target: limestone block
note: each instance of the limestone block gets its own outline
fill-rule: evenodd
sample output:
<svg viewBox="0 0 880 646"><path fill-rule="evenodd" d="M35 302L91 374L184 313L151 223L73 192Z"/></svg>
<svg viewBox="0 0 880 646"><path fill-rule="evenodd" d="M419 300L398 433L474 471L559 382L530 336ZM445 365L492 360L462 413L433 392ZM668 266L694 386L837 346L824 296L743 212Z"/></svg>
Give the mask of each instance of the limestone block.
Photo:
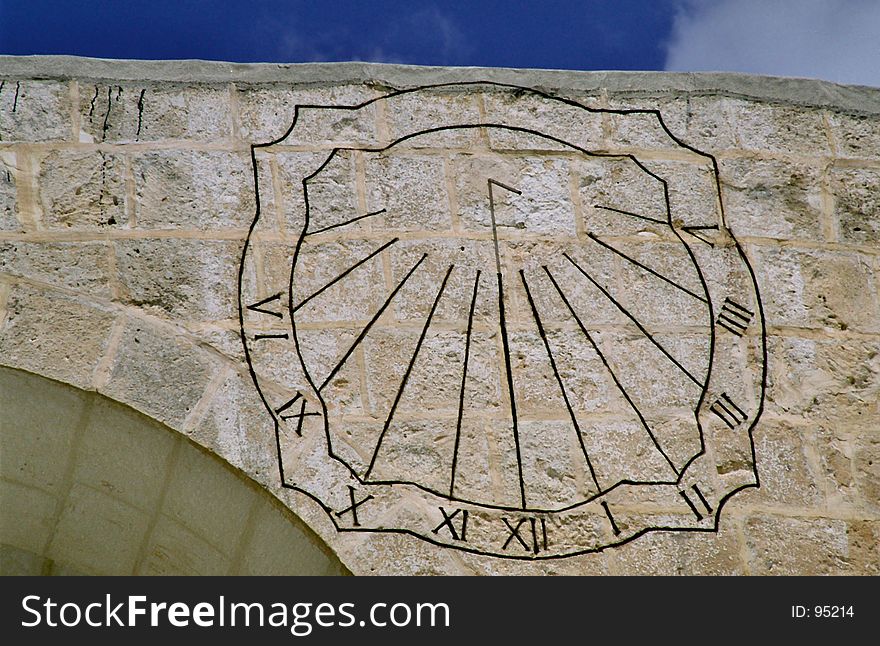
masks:
<svg viewBox="0 0 880 646"><path fill-rule="evenodd" d="M136 320L126 322L118 351L112 364L110 376L107 385L102 388L101 392L146 414L174 428L178 428L202 396L208 383L218 370L218 362L206 352L185 339L176 336L175 332Z"/></svg>
<svg viewBox="0 0 880 646"><path fill-rule="evenodd" d="M609 566L610 558L607 551L562 559L534 562L503 559L488 559L466 553L457 555L465 574L491 576L526 576L538 574L552 576L603 576L611 573Z"/></svg>
<svg viewBox="0 0 880 646"><path fill-rule="evenodd" d="M850 418L877 411L877 404L880 399L880 342L866 339L833 339L821 340L770 336L768 343L769 356L768 385L766 406L769 412L792 414L814 419L836 419L840 417Z"/></svg>
<svg viewBox="0 0 880 646"><path fill-rule="evenodd" d="M502 129L489 129L488 134L490 146L493 150L571 150L572 145L587 151L601 150L605 148L603 136L603 116L580 107L545 98L530 92L496 92L488 90L483 95L487 123L510 125L535 131L545 136L539 137L526 133ZM597 107L597 97L580 94L574 99L583 106ZM547 137L562 140L563 144Z"/></svg>
<svg viewBox="0 0 880 646"><path fill-rule="evenodd" d="M816 447L820 466L828 486L828 508L846 511L857 517L876 517L880 510L880 468L878 464L878 443L875 439L874 432L880 422L876 414L867 411L852 418L838 418L821 423L816 429Z"/></svg>
<svg viewBox="0 0 880 646"><path fill-rule="evenodd" d="M196 428L186 431L191 438L243 471L256 481L264 485L276 481L278 477L278 469L274 439L274 426L254 387L252 378L233 371L217 392Z"/></svg>
<svg viewBox="0 0 880 646"><path fill-rule="evenodd" d="M48 242L0 241L0 271L57 287L61 287L97 297L109 297L111 292L109 281L110 273L110 250L105 242Z"/></svg>
<svg viewBox="0 0 880 646"><path fill-rule="evenodd" d="M789 106L736 99L731 99L729 103L730 118L734 124L739 145L742 149L766 152L817 155L827 155L831 153L829 140L821 110L802 107Z"/></svg>
<svg viewBox="0 0 880 646"><path fill-rule="evenodd" d="M28 80L17 81L0 79L0 113L3 117L0 121L0 142L38 142L70 140L72 131L70 120L70 99L68 82Z"/></svg>
<svg viewBox="0 0 880 646"><path fill-rule="evenodd" d="M130 239L115 241L116 263L120 288L120 300L142 307L164 316L184 320L215 320L238 318L236 298L238 266L242 242L181 239Z"/></svg>
<svg viewBox="0 0 880 646"><path fill-rule="evenodd" d="M733 519L723 518L718 533L690 533L652 532L615 550L611 556L617 574L646 576L722 576L741 575L747 572L740 556L741 542Z"/></svg>
<svg viewBox="0 0 880 646"><path fill-rule="evenodd" d="M742 497L742 503L746 504L750 502L801 508L821 508L824 502L824 481L811 464L808 454L815 450L815 438L809 427L795 426L782 422L765 421L754 430L756 458L761 487L750 491Z"/></svg>
<svg viewBox="0 0 880 646"><path fill-rule="evenodd" d="M393 107L387 111L389 137L392 142L426 129L468 124L477 124L481 122L476 95L471 93L449 92L439 88L436 92L430 95L421 94L403 94L388 100ZM403 148L442 147L465 147L473 144L481 136L478 128L464 128L425 134L403 141L396 145Z"/></svg>
<svg viewBox="0 0 880 646"><path fill-rule="evenodd" d="M102 492L80 485L74 485L64 503L52 541L45 552L47 557L73 566L85 573L116 572L133 572L139 548L149 523L148 515Z"/></svg>
<svg viewBox="0 0 880 646"><path fill-rule="evenodd" d="M521 191L521 196L497 187L492 188L496 223L499 229L499 237L507 238L523 234L541 234L545 236L574 236L576 232L576 217L570 200L570 163L562 157L543 156L539 158L520 159L512 155L499 155L488 158L461 155L454 159L454 173L458 216L463 230L491 232L492 226L487 182L489 178Z"/></svg>
<svg viewBox="0 0 880 646"><path fill-rule="evenodd" d="M0 153L0 231L18 231L22 229L22 225L18 218L19 208L17 202L17 196L16 179L13 154Z"/></svg>
<svg viewBox="0 0 880 646"><path fill-rule="evenodd" d="M725 211L729 227L737 234L787 240L822 240L822 188L821 167L792 161L780 161L765 159L739 158L720 160L720 174Z"/></svg>
<svg viewBox="0 0 880 646"><path fill-rule="evenodd" d="M761 293L768 325L785 325L801 327L867 331L877 330L880 323L880 315L871 259L861 254L826 251L815 249L780 248L750 245L746 252L752 262L762 289Z"/></svg>
<svg viewBox="0 0 880 646"><path fill-rule="evenodd" d="M857 114L849 114L837 111L829 113L829 121L834 138L837 144L837 152L839 156L876 159L880 154L880 119L877 115Z"/></svg>
<svg viewBox="0 0 880 646"><path fill-rule="evenodd" d="M880 523L875 520L862 521L858 520L848 522L847 533L849 544L849 564L851 573L857 575L864 575L877 576L880 572L880 562L877 557L877 547L880 543Z"/></svg>
<svg viewBox="0 0 880 646"><path fill-rule="evenodd" d="M195 229L205 231L215 231L225 228L247 228L254 215L254 200L251 162L247 154L220 151L188 152L162 150L133 157L132 166L136 194L135 215L138 228L159 229Z"/></svg>
<svg viewBox="0 0 880 646"><path fill-rule="evenodd" d="M6 365L23 369L87 389L91 386L93 371L106 350L110 331L116 316L106 311L86 305L71 297L25 286L17 286L12 289L7 306L7 319L0 335L0 360Z"/></svg>
<svg viewBox="0 0 880 646"><path fill-rule="evenodd" d="M445 230L451 228L443 162L439 159L425 156L414 158L397 155L368 155L365 160L367 193L367 213L385 209L384 213L376 216L376 226L391 231L424 230Z"/></svg>
<svg viewBox="0 0 880 646"><path fill-rule="evenodd" d="M880 170L873 168L831 168L831 189L834 196L834 215L836 219L840 241L849 244L869 245L876 248L880 243Z"/></svg>
<svg viewBox="0 0 880 646"><path fill-rule="evenodd" d="M880 511L880 440L876 433L877 424L873 423L862 427L862 431L856 435L853 457L853 473L861 504L870 511L875 519Z"/></svg>
<svg viewBox="0 0 880 646"><path fill-rule="evenodd" d="M123 85L82 83L80 87L80 101L79 108L81 124L80 140L90 142L141 142L183 139L193 141L212 141L225 140L231 137L231 115L227 86L162 84L158 86L129 84Z"/></svg>
<svg viewBox="0 0 880 646"><path fill-rule="evenodd" d="M684 143L706 152L735 148L735 135L729 116L728 99L723 97L701 96L691 96L667 98L633 96L611 93L608 100L610 109L621 109L658 110L664 124L674 136ZM644 117L636 120L624 117L612 117L612 140L621 145L649 150L674 149L675 145L660 127L643 127L648 121Z"/></svg>
<svg viewBox="0 0 880 646"><path fill-rule="evenodd" d="M267 217L279 217L283 227L294 236L302 233L305 223L306 200L303 180L316 172L329 157L329 152L284 151L274 154L278 169L277 189L279 193L280 204L275 203L275 185L268 165L259 167L261 212ZM343 165L338 160L332 168L328 168L309 184L309 207L317 209L316 215L310 218L310 231L341 222L366 213L359 211L355 200L353 167ZM320 184L328 180L325 194L328 199L315 193L325 189ZM352 230L363 230L363 224L354 222ZM325 218L332 213L336 219ZM340 161L347 156L340 154ZM265 197L266 210L263 209Z"/></svg>
<svg viewBox="0 0 880 646"><path fill-rule="evenodd" d="M58 150L51 152L41 160L38 179L40 200L46 227L50 229L100 229L108 227L125 227L128 221L125 210L124 161L122 155L101 151Z"/></svg>
<svg viewBox="0 0 880 646"><path fill-rule="evenodd" d="M846 572L848 551L847 522L820 518L789 518L765 515L756 515L747 519L744 528L748 553L750 573L758 575L823 575Z"/></svg>
<svg viewBox="0 0 880 646"><path fill-rule="evenodd" d="M237 85L242 138L252 143L265 143L281 137L293 123L295 106L355 106L376 96L375 92L366 86L354 85L341 85L316 89L304 89L286 85ZM326 121L318 121L317 111L308 111L316 114L305 114L307 109L302 112L302 119L291 136L284 140L284 145L310 145L326 147L327 142L337 141L341 145L346 141L359 140L375 127L375 122L353 120L351 111L338 110L325 112Z"/></svg>
<svg viewBox="0 0 880 646"><path fill-rule="evenodd" d="M337 242L306 244L301 248L294 277L294 303L297 322L369 320L381 306L387 296L371 287L383 279L381 255L373 255L383 244L374 240L342 240ZM290 260L285 248L275 247L268 250L265 260L268 275L282 276L290 273ZM356 264L371 255L371 259L359 266L337 282L333 281Z"/></svg>

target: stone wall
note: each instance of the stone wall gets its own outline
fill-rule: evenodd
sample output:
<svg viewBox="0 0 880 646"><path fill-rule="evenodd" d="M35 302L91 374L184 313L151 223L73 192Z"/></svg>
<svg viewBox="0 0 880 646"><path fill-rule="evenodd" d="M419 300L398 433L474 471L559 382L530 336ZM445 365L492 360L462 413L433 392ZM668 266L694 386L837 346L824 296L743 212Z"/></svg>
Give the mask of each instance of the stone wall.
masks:
<svg viewBox="0 0 880 646"><path fill-rule="evenodd" d="M880 567L880 91L809 81L719 75L574 73L355 65L251 66L199 63L114 62L63 58L2 58L0 70L0 363L101 393L177 430L242 470L301 517L354 573L769 574L877 574ZM577 274L556 274L576 311L583 300L599 350L564 308L540 269L573 249L586 251L599 291L574 294ZM447 463L469 439L489 444L484 462L462 447L459 482L477 505L443 500ZM457 391L463 357L473 338L473 380L485 390ZM641 406L644 426L678 477L670 479L646 437L630 429ZM371 260L325 290L309 310L302 301L368 255ZM726 297L741 305L749 316L721 326ZM598 492L594 505L578 516L559 511ZM647 478L647 491L607 485ZM460 409L483 424L468 436ZM424 274L407 272L428 247ZM580 450L597 463L591 479L581 463ZM487 300L466 311L479 286ZM496 261L508 296L493 284ZM586 427L573 436L562 424Z"/></svg>

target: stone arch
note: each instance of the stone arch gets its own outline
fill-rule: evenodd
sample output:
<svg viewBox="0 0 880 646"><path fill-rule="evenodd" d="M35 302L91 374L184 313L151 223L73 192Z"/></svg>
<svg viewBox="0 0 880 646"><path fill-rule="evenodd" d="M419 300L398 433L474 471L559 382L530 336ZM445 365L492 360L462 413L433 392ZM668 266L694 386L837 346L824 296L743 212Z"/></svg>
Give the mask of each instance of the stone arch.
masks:
<svg viewBox="0 0 880 646"><path fill-rule="evenodd" d="M0 568L4 574L344 574L348 571L327 545L301 520L244 473L176 431L101 394L90 392L21 370L0 367L0 424L3 454L0 464Z"/></svg>

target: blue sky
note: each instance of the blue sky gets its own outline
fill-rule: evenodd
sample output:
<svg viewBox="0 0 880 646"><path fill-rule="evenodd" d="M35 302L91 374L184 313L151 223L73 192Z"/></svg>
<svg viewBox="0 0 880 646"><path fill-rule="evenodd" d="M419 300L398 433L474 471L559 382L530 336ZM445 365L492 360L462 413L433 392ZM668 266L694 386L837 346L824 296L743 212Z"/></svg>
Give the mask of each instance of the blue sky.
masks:
<svg viewBox="0 0 880 646"><path fill-rule="evenodd" d="M178 59L191 58L248 62L295 62L359 60L415 64L610 70L716 70L823 78L834 81L880 85L880 0L494 0L402 2L391 0L152 0L133 2L125 0L0 0L0 53L23 55L59 53L110 58Z"/></svg>

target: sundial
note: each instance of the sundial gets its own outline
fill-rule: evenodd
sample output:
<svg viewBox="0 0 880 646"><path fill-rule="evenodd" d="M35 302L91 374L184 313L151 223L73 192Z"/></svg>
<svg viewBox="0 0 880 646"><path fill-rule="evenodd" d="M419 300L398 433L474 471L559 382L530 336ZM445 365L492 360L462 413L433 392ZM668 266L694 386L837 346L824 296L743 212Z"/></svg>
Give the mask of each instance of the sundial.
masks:
<svg viewBox="0 0 880 646"><path fill-rule="evenodd" d="M747 257L727 226L714 159L674 138L656 111L598 109L532 89L473 82L397 91L358 105L291 106L291 127L282 139L253 146L258 206L242 260L240 286L241 333L254 382L275 425L281 484L310 496L340 532L401 532L440 546L509 559L561 558L617 546L651 531L717 531L723 506L738 490L758 485L752 434L763 404L766 352L760 298ZM671 161L614 140L620 126L640 119L667 140ZM278 243L277 218L268 214L266 193L289 200L297 229ZM290 154L297 178L284 184L268 160ZM357 144L333 145L335 129L361 123ZM283 247L284 271L268 270L264 259L270 244ZM479 112L443 109L447 99L472 96ZM308 156L290 145L324 133ZM429 116L407 119L413 102L421 102Z"/></svg>

